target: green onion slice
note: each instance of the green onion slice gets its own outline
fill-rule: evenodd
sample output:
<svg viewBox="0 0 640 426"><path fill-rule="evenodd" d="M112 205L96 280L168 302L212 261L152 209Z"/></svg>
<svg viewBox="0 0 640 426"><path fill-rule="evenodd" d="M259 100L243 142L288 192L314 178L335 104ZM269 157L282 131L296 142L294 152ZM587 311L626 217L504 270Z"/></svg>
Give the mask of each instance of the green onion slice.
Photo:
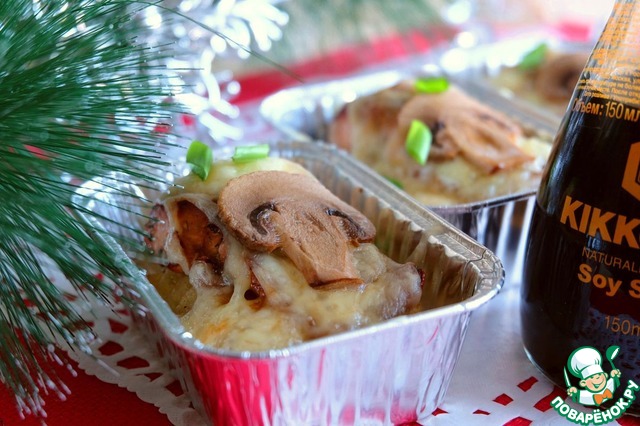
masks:
<svg viewBox="0 0 640 426"><path fill-rule="evenodd" d="M383 176L384 178L394 185L400 189L403 189L404 187L404 186L400 180L384 175Z"/></svg>
<svg viewBox="0 0 640 426"><path fill-rule="evenodd" d="M537 68L542 63L549 48L547 44L543 42L536 47L530 51L523 57L518 65L519 68L525 70L529 70Z"/></svg>
<svg viewBox="0 0 640 426"><path fill-rule="evenodd" d="M267 157L269 153L270 149L269 144L259 144L255 145L241 146L236 147L232 160L235 162L247 162Z"/></svg>
<svg viewBox="0 0 640 426"><path fill-rule="evenodd" d="M422 93L435 94L440 93L446 91L449 87L449 81L444 77L434 77L430 78L420 78L415 81L414 87L417 93Z"/></svg>
<svg viewBox="0 0 640 426"><path fill-rule="evenodd" d="M205 181L210 171L213 160L213 153L211 148L207 145L199 141L195 140L189 146L186 157L186 162L191 165L191 170L203 180Z"/></svg>
<svg viewBox="0 0 640 426"><path fill-rule="evenodd" d="M406 139L405 144L406 152L418 163L421 165L425 164L430 150L433 136L429 127L419 120L412 120Z"/></svg>

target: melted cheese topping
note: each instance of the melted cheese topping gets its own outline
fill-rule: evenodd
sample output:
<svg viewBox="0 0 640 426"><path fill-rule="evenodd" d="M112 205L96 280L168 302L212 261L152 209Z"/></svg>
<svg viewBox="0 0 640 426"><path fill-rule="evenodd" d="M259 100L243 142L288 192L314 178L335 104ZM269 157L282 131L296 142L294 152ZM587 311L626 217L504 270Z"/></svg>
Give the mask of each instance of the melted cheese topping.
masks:
<svg viewBox="0 0 640 426"><path fill-rule="evenodd" d="M298 174L303 174L312 175L305 168L298 164L282 158L274 157L266 158L244 163L235 163L232 161L217 161L207 177L204 181L195 174L190 174L176 181L176 186L170 190L170 195L175 195L189 193L207 194L212 195L215 200L220 192L220 191L229 180L241 175L257 171L272 170L281 171Z"/></svg>
<svg viewBox="0 0 640 426"><path fill-rule="evenodd" d="M255 254L251 261L253 270L265 291L266 299L263 306L258 307L244 296L250 285L250 278L244 259L243 249L235 240L231 245L224 273L233 279L233 292L227 304L219 297L220 289L204 287L197 289L197 298L192 308L182 319L183 324L203 343L220 348L255 351L285 347L315 338L376 323L404 313L410 297L413 305L417 303L415 289L415 269L410 265L398 265L386 258L371 244L364 244L354 250L356 266L370 281L366 284L334 289L315 289L309 286L302 275L287 258L270 254Z"/></svg>

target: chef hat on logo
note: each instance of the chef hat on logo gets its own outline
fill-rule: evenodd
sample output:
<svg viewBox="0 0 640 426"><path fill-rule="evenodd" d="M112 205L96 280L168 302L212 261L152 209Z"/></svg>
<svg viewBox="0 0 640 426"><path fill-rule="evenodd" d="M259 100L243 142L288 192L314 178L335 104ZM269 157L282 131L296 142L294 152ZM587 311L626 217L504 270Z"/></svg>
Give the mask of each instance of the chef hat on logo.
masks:
<svg viewBox="0 0 640 426"><path fill-rule="evenodd" d="M603 370L601 366L602 362L602 358L599 352L595 348L589 347L581 347L574 351L569 357L568 366L572 374L578 378L585 379L597 373L603 373Z"/></svg>

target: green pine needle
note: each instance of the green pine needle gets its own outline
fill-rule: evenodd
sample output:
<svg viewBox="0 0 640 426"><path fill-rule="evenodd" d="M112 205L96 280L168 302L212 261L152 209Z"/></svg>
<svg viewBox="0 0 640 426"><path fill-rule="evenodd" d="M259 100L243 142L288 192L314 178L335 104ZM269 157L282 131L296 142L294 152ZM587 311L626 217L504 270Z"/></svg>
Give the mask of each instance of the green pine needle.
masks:
<svg viewBox="0 0 640 426"><path fill-rule="evenodd" d="M105 300L113 293L109 282L120 283L129 273L100 238L94 236L96 230L75 218L74 212L82 209L70 200L79 182L119 172L125 178L142 179L150 183L158 179L150 170L162 170L165 164L161 153L171 144L167 134L155 130L168 123L178 108L165 101L181 88L167 82L168 72L161 64L170 53L163 48L143 45L145 30L135 19L135 11L152 5L131 0L1 0L0 5L0 356L0 379L15 395L22 410L40 415L44 387L61 394L66 389L48 366L47 361L55 361L52 335L60 336L70 344L80 344L90 329L50 279L42 266L43 260L55 264L76 289ZM104 275L105 280L96 278L97 271Z"/></svg>

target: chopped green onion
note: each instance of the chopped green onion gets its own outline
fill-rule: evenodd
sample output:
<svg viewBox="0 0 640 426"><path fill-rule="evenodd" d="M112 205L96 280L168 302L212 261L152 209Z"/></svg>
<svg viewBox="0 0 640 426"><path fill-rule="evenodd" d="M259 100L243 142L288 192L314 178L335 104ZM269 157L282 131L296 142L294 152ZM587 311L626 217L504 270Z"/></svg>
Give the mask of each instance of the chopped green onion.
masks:
<svg viewBox="0 0 640 426"><path fill-rule="evenodd" d="M186 157L186 162L191 165L192 171L203 180L205 181L210 171L213 160L213 153L211 148L207 145L199 141L195 140L189 146Z"/></svg>
<svg viewBox="0 0 640 426"><path fill-rule="evenodd" d="M433 136L429 127L419 120L412 120L405 142L405 147L406 151L415 161L421 165L425 165L429 152Z"/></svg>
<svg viewBox="0 0 640 426"><path fill-rule="evenodd" d="M398 180L394 178L384 175L383 176L384 178L394 185L400 189L403 189L404 187L404 186L401 181Z"/></svg>
<svg viewBox="0 0 640 426"><path fill-rule="evenodd" d="M416 92L421 93L435 94L440 93L446 91L449 87L449 81L444 77L434 77L430 78L421 78L417 79L414 85Z"/></svg>
<svg viewBox="0 0 640 426"><path fill-rule="evenodd" d="M247 162L267 157L269 153L270 148L269 144L257 144L259 145L240 146L236 147L232 160L235 162Z"/></svg>
<svg viewBox="0 0 640 426"><path fill-rule="evenodd" d="M530 70L538 67L543 61L547 53L548 49L548 45L543 42L530 51L523 57L517 67L523 70Z"/></svg>

